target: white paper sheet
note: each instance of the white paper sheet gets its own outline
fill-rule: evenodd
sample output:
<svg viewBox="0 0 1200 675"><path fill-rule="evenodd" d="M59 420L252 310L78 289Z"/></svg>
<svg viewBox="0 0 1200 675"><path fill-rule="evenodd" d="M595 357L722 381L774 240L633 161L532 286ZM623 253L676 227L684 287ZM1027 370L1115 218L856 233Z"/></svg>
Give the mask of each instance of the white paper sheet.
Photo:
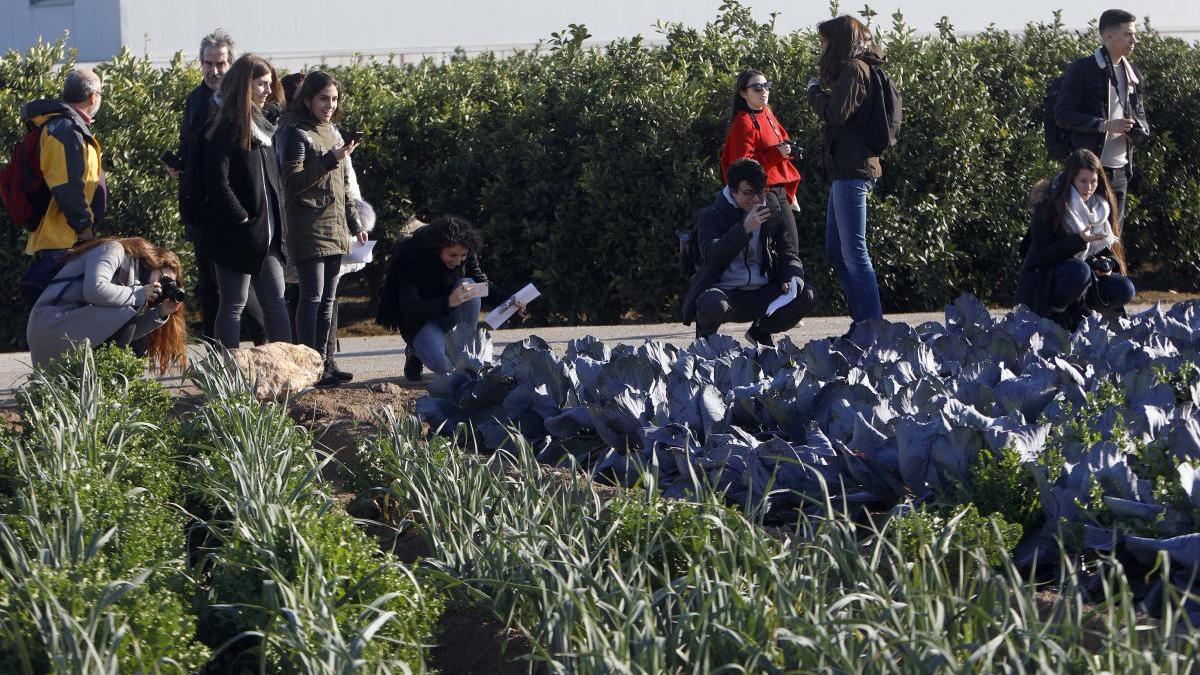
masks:
<svg viewBox="0 0 1200 675"><path fill-rule="evenodd" d="M376 242L375 240L368 240L364 243L359 243L356 239L351 242L351 249L349 254L343 258L343 264L364 264L372 262L373 258L372 252Z"/></svg>
<svg viewBox="0 0 1200 675"><path fill-rule="evenodd" d="M507 321L511 316L517 312L517 302L527 306L533 300L540 297L540 292L531 282L518 291L511 297L487 315L484 321L493 329L497 329Z"/></svg>
<svg viewBox="0 0 1200 675"><path fill-rule="evenodd" d="M788 291L782 294L777 298L771 302L766 311L766 315L770 316L776 311L796 298L798 293L797 289L799 285L799 278L793 277L789 285Z"/></svg>

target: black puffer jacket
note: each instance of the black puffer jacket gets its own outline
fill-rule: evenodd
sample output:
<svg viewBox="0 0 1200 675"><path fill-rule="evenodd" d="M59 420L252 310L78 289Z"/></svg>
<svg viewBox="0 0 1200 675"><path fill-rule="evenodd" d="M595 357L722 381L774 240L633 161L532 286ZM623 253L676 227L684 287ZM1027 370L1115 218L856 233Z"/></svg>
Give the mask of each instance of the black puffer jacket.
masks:
<svg viewBox="0 0 1200 675"><path fill-rule="evenodd" d="M399 330L405 341L409 343L428 321L441 318L450 314L449 295L463 278L470 278L476 283L489 283L489 294L480 300L485 307L492 308L504 303L512 294L490 281L474 252L469 253L463 263L454 269L447 268L440 258L440 250L422 228L409 239L397 243L392 251L384 284L381 290L377 322L386 327Z"/></svg>
<svg viewBox="0 0 1200 675"><path fill-rule="evenodd" d="M742 252L752 237L741 225L747 213L729 201L721 190L716 196L712 204L699 212L696 231L700 260L683 300L682 315L684 324L690 324L694 320L696 300L703 292L717 283L734 258ZM794 224L780 216L774 216L761 226L760 238L762 270L772 284L781 285L795 277L804 278L804 268L798 257L798 237ZM775 193L768 191L766 197L768 204L776 213L780 213L780 205Z"/></svg>

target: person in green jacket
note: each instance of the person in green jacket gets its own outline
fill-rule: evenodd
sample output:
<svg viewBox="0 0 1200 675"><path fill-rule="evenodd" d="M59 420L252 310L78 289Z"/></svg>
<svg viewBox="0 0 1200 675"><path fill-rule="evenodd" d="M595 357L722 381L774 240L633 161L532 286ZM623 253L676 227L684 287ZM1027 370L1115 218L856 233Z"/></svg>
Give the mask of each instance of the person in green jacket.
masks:
<svg viewBox="0 0 1200 675"><path fill-rule="evenodd" d="M340 84L328 73L316 71L307 75L283 122L277 149L284 186L289 253L296 266L299 283L299 296L296 324L299 342L320 352L325 359L325 374L317 386L334 386L353 377L336 367L326 349L343 256L349 254L352 240L366 242L367 234L360 223L349 189L348 159L358 144L355 140L344 144L334 126L340 119Z"/></svg>

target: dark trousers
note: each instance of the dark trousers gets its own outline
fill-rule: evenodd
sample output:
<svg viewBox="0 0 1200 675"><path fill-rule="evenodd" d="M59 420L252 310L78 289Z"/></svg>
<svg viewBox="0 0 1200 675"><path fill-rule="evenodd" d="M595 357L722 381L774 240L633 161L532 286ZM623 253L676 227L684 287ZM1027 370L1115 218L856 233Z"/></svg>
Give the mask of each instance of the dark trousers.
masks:
<svg viewBox="0 0 1200 675"><path fill-rule="evenodd" d="M716 288L708 289L697 298L695 314L697 337L706 337L714 333L726 322L754 322L759 332L769 334L783 333L792 328L813 309L815 302L812 289L806 284L796 298L770 316L765 316L768 305L783 293L779 284L770 283L756 290L724 290Z"/></svg>
<svg viewBox="0 0 1200 675"><path fill-rule="evenodd" d="M335 301L332 310L331 323L326 344L326 350L327 358L331 359L339 351L338 330L339 304ZM298 331L295 320L298 315L298 304L299 288L298 284L290 283L286 287L285 296L289 314L293 319L293 328L294 342L299 344Z"/></svg>
<svg viewBox="0 0 1200 675"><path fill-rule="evenodd" d="M1098 310L1119 308L1133 300L1135 290L1133 283L1125 276L1115 272L1106 276L1094 276L1088 264L1075 258L1058 264L1054 269L1050 297L1051 309L1056 312L1089 309Z"/></svg>
<svg viewBox="0 0 1200 675"><path fill-rule="evenodd" d="M193 243L196 263L196 277L194 293L201 313L201 336L215 340L215 323L219 307L219 287L216 280L214 263L204 250L204 246L198 243ZM263 311L253 287L251 287L241 317L242 335L257 345L265 344L266 340L264 325Z"/></svg>

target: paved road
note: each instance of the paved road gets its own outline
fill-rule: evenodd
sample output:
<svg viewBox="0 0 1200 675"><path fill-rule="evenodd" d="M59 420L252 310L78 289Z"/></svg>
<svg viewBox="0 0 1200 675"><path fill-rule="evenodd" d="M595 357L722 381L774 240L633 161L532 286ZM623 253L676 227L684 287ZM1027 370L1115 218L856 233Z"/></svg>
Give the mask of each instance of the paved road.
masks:
<svg viewBox="0 0 1200 675"><path fill-rule="evenodd" d="M608 326L570 327L554 327L530 329L507 329L494 332L493 339L497 349L533 334L539 336L561 351L569 340L591 334L612 345L623 343L637 343L649 339L679 344L690 343L694 334L691 328L674 323ZM341 343L342 351L337 358L342 368L356 375L356 380L376 380L402 377L404 341L397 335L387 336L342 338ZM811 340L845 334L850 325L849 317L811 317L787 334L796 344L802 345ZM15 388L25 381L30 369L28 352L0 354L0 405L11 401ZM889 315L887 319L916 325L928 321L944 321L944 314L940 312ZM727 324L722 331L745 342L743 335L750 324ZM181 385L180 377L162 377L164 383L172 387ZM1140 311L1147 306L1130 306L1130 313Z"/></svg>

